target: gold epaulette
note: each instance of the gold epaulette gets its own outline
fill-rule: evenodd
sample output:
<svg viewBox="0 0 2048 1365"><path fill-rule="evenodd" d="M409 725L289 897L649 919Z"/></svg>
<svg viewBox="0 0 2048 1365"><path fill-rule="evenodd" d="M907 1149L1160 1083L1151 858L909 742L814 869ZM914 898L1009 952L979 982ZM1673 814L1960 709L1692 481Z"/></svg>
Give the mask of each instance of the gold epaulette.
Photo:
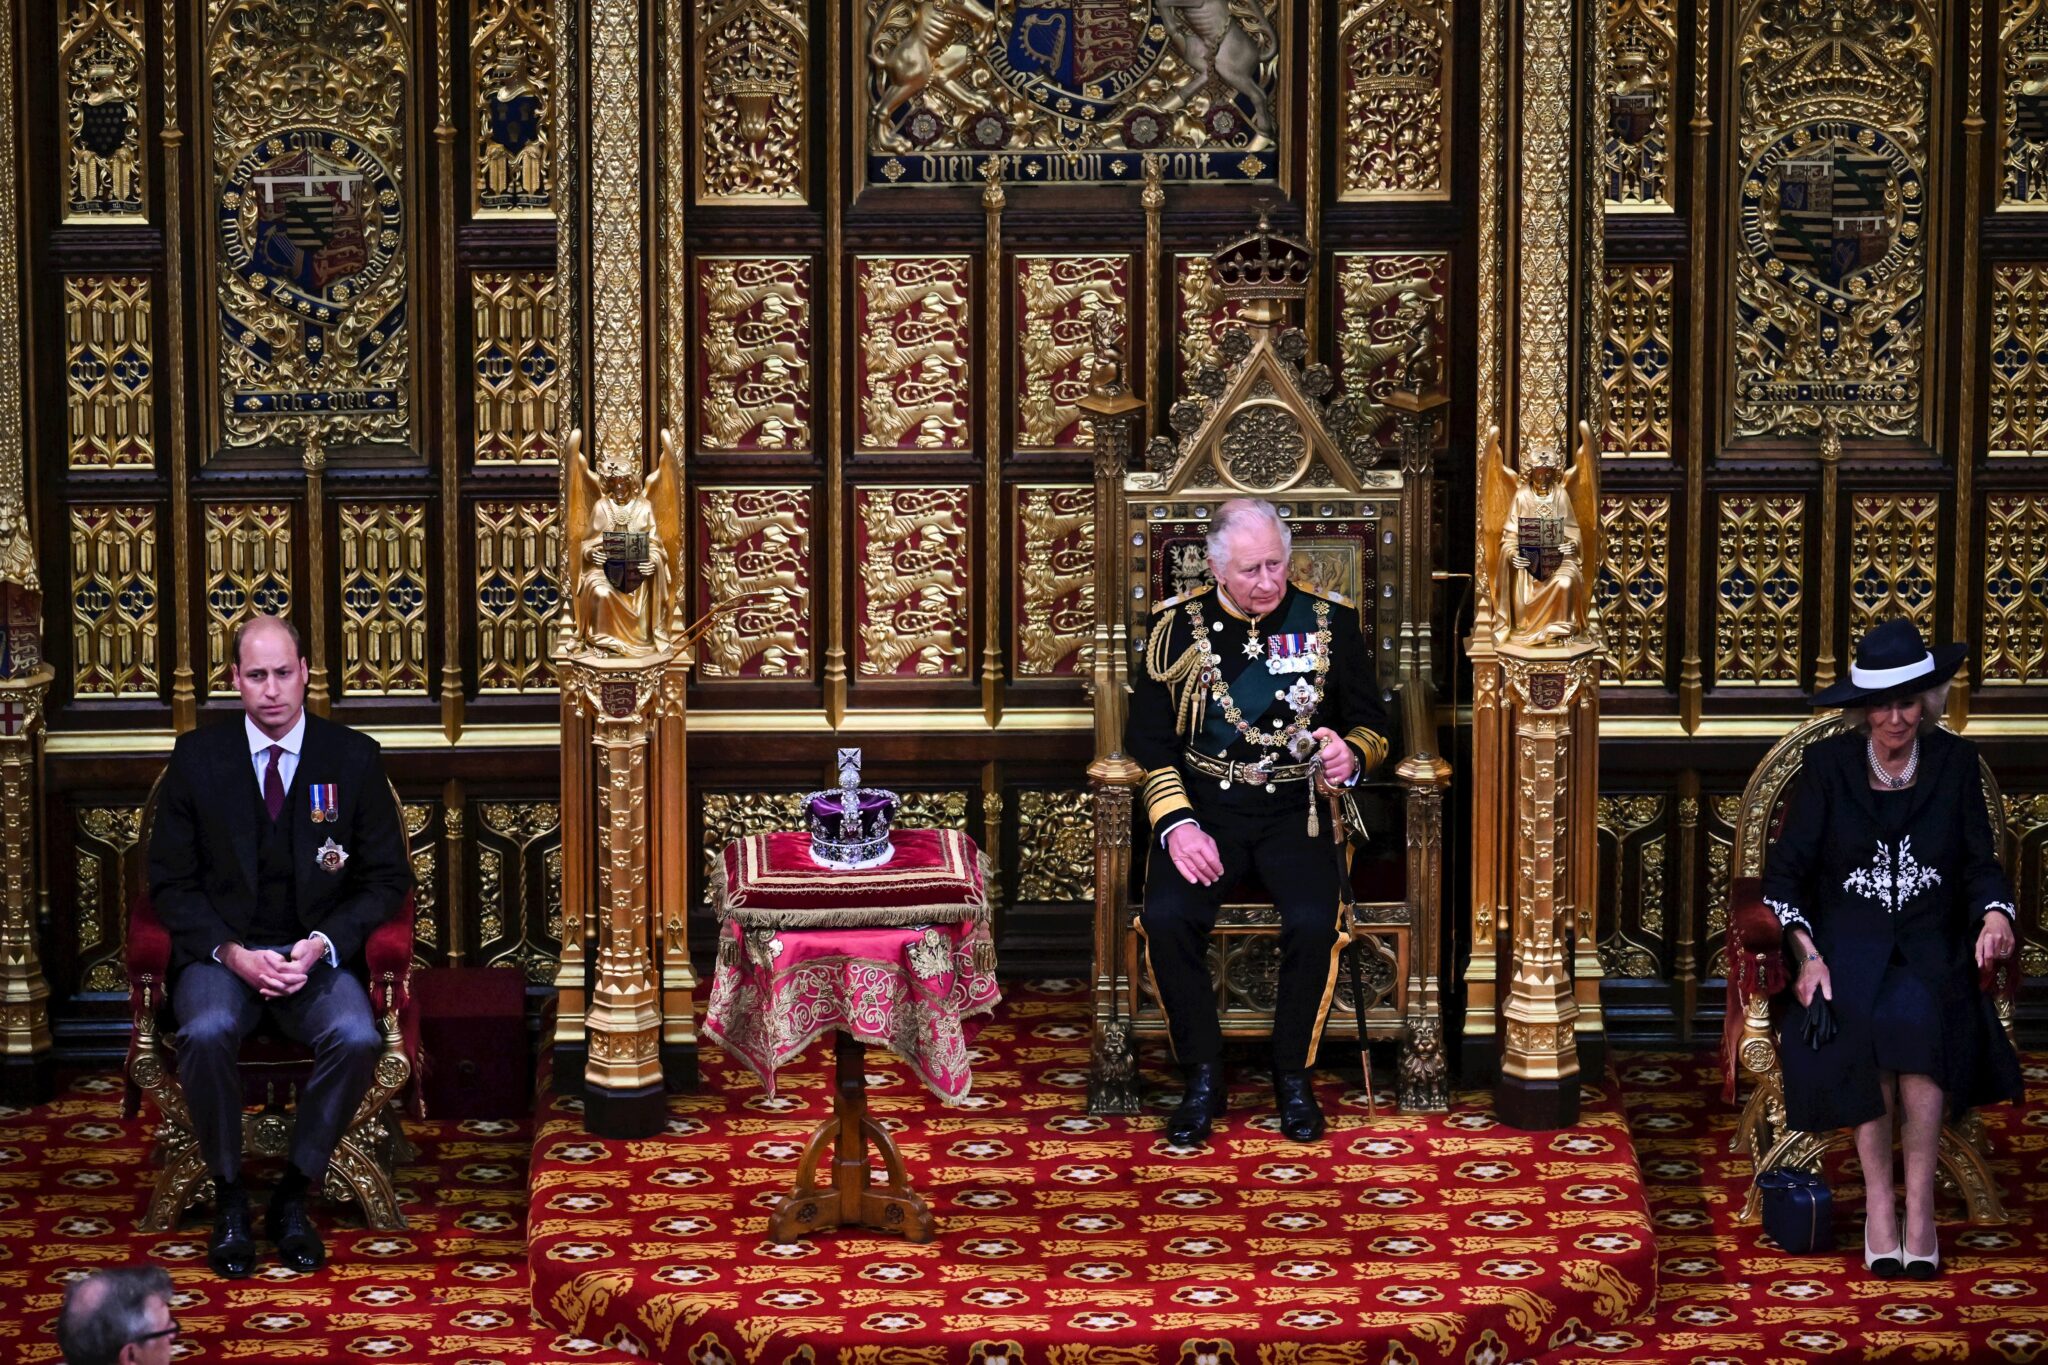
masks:
<svg viewBox="0 0 2048 1365"><path fill-rule="evenodd" d="M1157 603L1151 608L1154 615L1207 594L1213 591L1213 584L1206 584L1186 592Z"/></svg>

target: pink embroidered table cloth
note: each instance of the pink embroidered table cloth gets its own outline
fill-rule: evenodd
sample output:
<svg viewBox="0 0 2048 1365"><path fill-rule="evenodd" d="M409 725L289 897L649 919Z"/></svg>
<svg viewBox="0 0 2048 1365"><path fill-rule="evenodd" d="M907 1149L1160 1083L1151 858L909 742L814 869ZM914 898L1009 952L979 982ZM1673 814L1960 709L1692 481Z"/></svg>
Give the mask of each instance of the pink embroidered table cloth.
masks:
<svg viewBox="0 0 2048 1365"><path fill-rule="evenodd" d="M717 963L707 1006L705 1032L756 1074L772 1097L777 1069L802 1053L818 1036L835 1029L898 1054L943 1102L958 1103L972 1088L968 1044L979 1023L999 1002L982 860L970 839L956 831L896 831L896 855L884 866L850 871L823 868L810 860L807 834L755 835L728 846L712 891L720 918ZM939 922L861 925L862 906L872 906L886 919L906 904L913 901ZM749 907L774 905L773 924L757 923ZM810 905L830 927L799 928Z"/></svg>

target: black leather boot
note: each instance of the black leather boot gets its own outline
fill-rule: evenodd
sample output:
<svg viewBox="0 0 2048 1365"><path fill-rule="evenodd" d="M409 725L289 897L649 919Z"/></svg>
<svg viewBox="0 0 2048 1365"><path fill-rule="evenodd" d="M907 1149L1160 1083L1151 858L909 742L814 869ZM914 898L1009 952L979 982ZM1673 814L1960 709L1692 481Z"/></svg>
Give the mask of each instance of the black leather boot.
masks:
<svg viewBox="0 0 2048 1365"><path fill-rule="evenodd" d="M1324 1116L1314 1093L1310 1073L1306 1070L1275 1070L1273 1077L1275 1096L1282 1133L1291 1140L1304 1144L1322 1139L1326 1128Z"/></svg>
<svg viewBox="0 0 2048 1365"><path fill-rule="evenodd" d="M215 1273L225 1278L242 1278L248 1276L254 1271L256 1248L251 1226L251 1215L246 1191L239 1182L223 1186L217 1182L214 1219L208 1246L208 1260Z"/></svg>
<svg viewBox="0 0 2048 1365"><path fill-rule="evenodd" d="M1227 1109L1227 1091L1222 1063L1194 1063L1184 1068L1185 1087L1181 1102L1169 1118L1166 1129L1169 1142L1176 1146L1198 1146L1208 1141L1213 1120L1222 1116Z"/></svg>

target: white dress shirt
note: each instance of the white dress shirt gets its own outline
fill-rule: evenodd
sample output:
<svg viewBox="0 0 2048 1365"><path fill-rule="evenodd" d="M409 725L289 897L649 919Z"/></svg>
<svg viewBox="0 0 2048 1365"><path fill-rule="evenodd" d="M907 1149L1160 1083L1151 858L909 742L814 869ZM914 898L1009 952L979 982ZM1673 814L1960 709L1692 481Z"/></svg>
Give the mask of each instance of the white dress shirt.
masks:
<svg viewBox="0 0 2048 1365"><path fill-rule="evenodd" d="M306 715L302 710L291 728L282 738L273 739L256 726L253 720L245 713L245 731L250 748L251 760L258 791L262 792L270 763L270 750L273 745L283 748L278 760L279 777L288 795L298 766L306 728ZM326 944L326 958L329 966L339 966L332 942L325 934L315 930L308 935ZM289 818L289 798L283 818ZM216 949L213 960L220 961L219 953Z"/></svg>

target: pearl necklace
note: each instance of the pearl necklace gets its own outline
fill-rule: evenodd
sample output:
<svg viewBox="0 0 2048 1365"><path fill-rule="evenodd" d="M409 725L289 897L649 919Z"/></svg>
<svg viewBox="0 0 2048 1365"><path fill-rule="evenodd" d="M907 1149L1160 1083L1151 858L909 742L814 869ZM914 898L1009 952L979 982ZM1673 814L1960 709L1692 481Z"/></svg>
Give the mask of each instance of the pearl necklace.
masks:
<svg viewBox="0 0 2048 1365"><path fill-rule="evenodd" d="M1865 742L1870 769L1884 789L1895 790L1911 786L1916 775L1920 751L1917 735L1906 763L1898 775L1894 776L1883 767L1878 758L1873 738Z"/></svg>

